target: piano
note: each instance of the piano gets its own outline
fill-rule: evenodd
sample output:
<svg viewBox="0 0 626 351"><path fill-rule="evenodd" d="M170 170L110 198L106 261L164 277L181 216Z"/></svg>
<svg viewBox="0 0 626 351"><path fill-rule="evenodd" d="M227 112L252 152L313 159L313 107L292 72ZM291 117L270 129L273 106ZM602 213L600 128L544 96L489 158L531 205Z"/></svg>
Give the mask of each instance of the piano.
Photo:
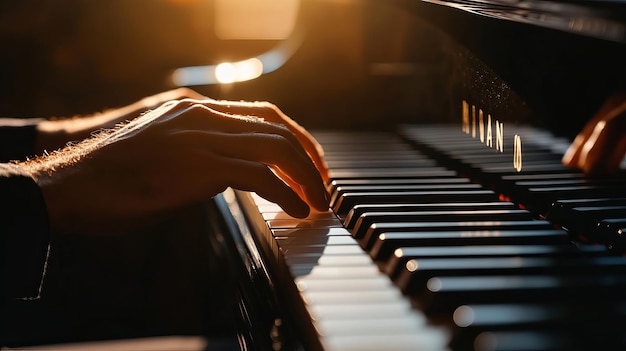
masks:
<svg viewBox="0 0 626 351"><path fill-rule="evenodd" d="M332 19L333 10L356 13L372 42L388 44L378 50L368 41L358 43L364 61L358 69L368 79L374 94L347 94L344 102L329 98L299 110L287 100L269 98L301 117L324 148L331 174L327 187L332 197L330 210L299 221L286 215L279 207L251 193L229 189L208 205L218 248L236 280L234 291L238 307L237 325L241 350L479 350L626 350L626 203L626 179L623 173L608 177L593 177L563 166L560 159L573 138L608 96L626 87L626 5L623 1L465 0L401 0L384 2L362 1L316 3ZM232 86L232 96L243 97L264 82ZM298 73L287 63L276 75L314 78L310 72ZM384 28L398 35L379 39L376 33ZM330 80L310 84L341 90ZM323 80L338 72L317 72Z"/></svg>

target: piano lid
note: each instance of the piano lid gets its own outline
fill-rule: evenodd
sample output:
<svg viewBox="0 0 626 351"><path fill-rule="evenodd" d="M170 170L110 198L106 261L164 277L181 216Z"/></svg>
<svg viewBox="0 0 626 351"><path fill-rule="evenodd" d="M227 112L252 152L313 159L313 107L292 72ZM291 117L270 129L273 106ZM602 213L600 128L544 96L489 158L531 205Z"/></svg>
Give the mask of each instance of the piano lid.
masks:
<svg viewBox="0 0 626 351"><path fill-rule="evenodd" d="M626 90L626 0L433 0L398 0L398 4L431 25L450 40L449 55L455 58L458 73L452 79L460 97L477 106L500 116L509 115L517 121L520 110L527 109L532 123L547 128L560 136L574 137L610 95ZM498 86L505 86L518 95L523 104L506 103Z"/></svg>
<svg viewBox="0 0 626 351"><path fill-rule="evenodd" d="M427 2L451 7L483 16L535 25L607 40L626 43L626 0L589 0L567 1L521 0L422 0Z"/></svg>

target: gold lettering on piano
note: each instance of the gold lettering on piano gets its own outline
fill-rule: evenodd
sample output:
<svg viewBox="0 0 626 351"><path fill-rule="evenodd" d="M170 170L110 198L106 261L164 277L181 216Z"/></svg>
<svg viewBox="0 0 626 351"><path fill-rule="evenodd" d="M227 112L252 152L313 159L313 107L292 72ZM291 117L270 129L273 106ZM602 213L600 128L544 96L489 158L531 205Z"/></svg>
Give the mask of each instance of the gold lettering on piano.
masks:
<svg viewBox="0 0 626 351"><path fill-rule="evenodd" d="M475 105L472 105L471 109L472 113L472 138L476 138L476 109Z"/></svg>
<svg viewBox="0 0 626 351"><path fill-rule="evenodd" d="M492 115L488 114L487 122L486 145L489 147L493 147L492 129L491 124L492 126L491 120L491 116Z"/></svg>
<svg viewBox="0 0 626 351"><path fill-rule="evenodd" d="M497 119L495 122L496 130L496 150L500 150L501 154L503 152L504 138L503 127L503 123L499 123Z"/></svg>
<svg viewBox="0 0 626 351"><path fill-rule="evenodd" d="M491 148L494 148L494 134L493 130L495 127L495 149L503 154L504 146L504 139L503 124L496 120L492 122L491 114L487 114L487 120L485 124L485 112L480 108L477 109L476 105L470 105L466 100L462 100L462 131L466 134L471 134L473 138L479 137L480 142ZM518 143L521 149L521 139ZM519 163L521 164L521 153L520 155Z"/></svg>
<svg viewBox="0 0 626 351"><path fill-rule="evenodd" d="M470 133L470 129L469 108L469 104L464 99L462 102L462 130L465 134L469 134Z"/></svg>
<svg viewBox="0 0 626 351"><path fill-rule="evenodd" d="M481 143L484 143L485 141L485 128L484 121L483 110L481 109L479 109L479 138Z"/></svg>
<svg viewBox="0 0 626 351"><path fill-rule="evenodd" d="M521 138L517 133L514 137L514 146L513 161L513 165L514 167L517 172L521 172L522 168L522 145Z"/></svg>

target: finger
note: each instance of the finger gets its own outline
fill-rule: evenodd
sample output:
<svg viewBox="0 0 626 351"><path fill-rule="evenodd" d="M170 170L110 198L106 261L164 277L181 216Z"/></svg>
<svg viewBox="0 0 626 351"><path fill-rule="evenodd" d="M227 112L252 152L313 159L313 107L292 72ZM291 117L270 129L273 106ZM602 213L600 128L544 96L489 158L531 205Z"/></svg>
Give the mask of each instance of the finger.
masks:
<svg viewBox="0 0 626 351"><path fill-rule="evenodd" d="M288 128L284 124L280 124L267 122L255 116L243 115L232 115L214 110L201 104L197 104L197 101L186 99L180 101L178 106L169 113L173 116L185 115L184 122L176 122L188 129L205 130L214 130L217 128L222 131L231 133L252 132L280 135L290 141L295 148L304 156L311 158L317 168L319 174L320 169L310 153L305 149L297 136Z"/></svg>
<svg viewBox="0 0 626 351"><path fill-rule="evenodd" d="M612 114L608 115L605 120L599 122L594 130L582 148L578 162L578 166L588 173L602 173L607 174L617 172L626 151L626 138L624 138L626 131L626 108L624 111L614 110Z"/></svg>
<svg viewBox="0 0 626 351"><path fill-rule="evenodd" d="M225 168L224 176L222 182L226 185L235 189L246 191L252 191L267 200L277 204L288 214L296 218L306 218L310 212L309 206L284 182L279 178L264 164L250 161L237 159L223 158L221 163Z"/></svg>
<svg viewBox="0 0 626 351"><path fill-rule="evenodd" d="M601 154L602 150L607 150L608 145L602 144L596 147L593 146L598 140L599 135L593 135L599 125L610 119L615 118L615 114L623 113L626 109L626 92L618 92L607 99L593 117L576 137L565 153L562 159L562 163L567 166L590 170L597 170L602 159ZM618 134L617 140L622 139ZM591 156L588 155L591 151Z"/></svg>
<svg viewBox="0 0 626 351"><path fill-rule="evenodd" d="M206 103L206 105L216 110L226 113L240 115L254 115L271 122L283 124L293 132L310 155L326 182L329 178L327 165L323 158L324 152L321 146L309 132L295 121L282 112L278 107L273 104L266 102L225 101L219 101L213 100Z"/></svg>
<svg viewBox="0 0 626 351"><path fill-rule="evenodd" d="M565 166L572 167L578 167L580 156L581 151L583 147L587 140L587 135L580 133L576 137L572 143L569 146L562 158L562 162Z"/></svg>
<svg viewBox="0 0 626 351"><path fill-rule="evenodd" d="M302 155L288 140L279 135L273 134L247 133L227 133L191 130L193 131L177 131L171 135L177 139L179 144L192 144L198 147L214 151L225 157L263 163L275 170L276 175L293 188L296 193L317 209L323 211L328 210L328 200L327 193L322 180L314 165L306 155Z"/></svg>

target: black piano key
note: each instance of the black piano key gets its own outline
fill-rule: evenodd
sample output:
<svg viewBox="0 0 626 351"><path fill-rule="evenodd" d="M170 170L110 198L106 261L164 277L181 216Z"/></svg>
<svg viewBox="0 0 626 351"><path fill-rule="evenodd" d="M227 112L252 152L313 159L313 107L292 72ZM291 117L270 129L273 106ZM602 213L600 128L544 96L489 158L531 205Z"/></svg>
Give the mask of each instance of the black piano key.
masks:
<svg viewBox="0 0 626 351"><path fill-rule="evenodd" d="M341 169L378 168L398 168L431 167L436 166L436 162L432 159L418 158L411 155L402 158L392 157L384 157L388 155L384 155L378 158L372 157L360 159L349 159L341 160L325 159L329 168L336 169Z"/></svg>
<svg viewBox="0 0 626 351"><path fill-rule="evenodd" d="M464 275L492 275L515 274L568 274L572 275L581 274L605 273L610 272L621 274L626 274L626 257L602 256L604 257L582 257L578 258L562 257L513 257L471 258L423 259L411 259L406 262L402 271L398 274L396 282L402 291L406 293L417 293L422 291L430 278L441 276Z"/></svg>
<svg viewBox="0 0 626 351"><path fill-rule="evenodd" d="M602 206L626 206L626 198L622 197L592 197L588 198L582 198L558 200L552 203L545 216L546 219L561 226L572 213L570 209L577 207Z"/></svg>
<svg viewBox="0 0 626 351"><path fill-rule="evenodd" d="M343 224L346 229L351 230L358 219L363 213L370 212L407 212L441 210L467 210L471 209L482 210L507 210L518 209L514 203L502 201L491 201L493 202L459 203L439 203L405 204L371 204L357 205L352 208L344 220Z"/></svg>
<svg viewBox="0 0 626 351"><path fill-rule="evenodd" d="M496 276L480 276L472 277L464 276L434 277L428 280L425 289L414 297L427 314L432 314L452 313L458 306L466 304L502 303L562 302L579 303L590 301L619 301L626 293L626 276L599 274L589 275L579 274L572 276L550 275L518 275Z"/></svg>
<svg viewBox="0 0 626 351"><path fill-rule="evenodd" d="M483 167L488 166L508 166L512 164L513 154L512 149L502 153L487 149L482 148L476 149L467 148L466 150L441 150L442 154L448 158L455 161L465 168L479 170ZM560 163L560 157L556 155L547 154L545 149L539 148L525 151L523 160L529 163Z"/></svg>
<svg viewBox="0 0 626 351"><path fill-rule="evenodd" d="M599 222L605 219L622 219L626 218L626 206L593 206L591 207L576 207L571 209L571 215L565 218L563 225L565 227L572 232L599 243L607 243L608 238L600 236L602 232L599 229Z"/></svg>
<svg viewBox="0 0 626 351"><path fill-rule="evenodd" d="M352 229L352 236L358 239L364 239L367 243L365 247L368 247L375 236L377 225L385 223L426 222L442 222L495 221L521 221L532 220L532 217L528 211L519 209L505 210L478 210L426 211L398 212L366 212L360 215Z"/></svg>
<svg viewBox="0 0 626 351"><path fill-rule="evenodd" d="M528 195L519 200L528 208L543 214L546 214L552 203L559 200L570 199L590 198L609 197L626 197L626 186L617 187L594 185L579 185L577 186L564 186L542 187L532 187L528 189L527 194Z"/></svg>
<svg viewBox="0 0 626 351"><path fill-rule="evenodd" d="M606 238L607 248L612 251L619 252L626 252L626 218L621 218L619 219L605 219L601 221L598 225L598 229L601 233L600 235Z"/></svg>
<svg viewBox="0 0 626 351"><path fill-rule="evenodd" d="M526 256L574 256L607 255L607 250L603 246L597 245L587 245L579 246L572 243L556 244L527 244L526 242L522 244L512 245L474 245L452 246L431 246L409 247L400 247L396 249L397 253L397 257L402 257L406 259L415 258L448 258L471 257Z"/></svg>
<svg viewBox="0 0 626 351"><path fill-rule="evenodd" d="M537 162L535 163L531 163L523 164L522 172L533 173L560 172L567 173L571 172L571 169L559 163L559 164L550 162L544 163ZM500 165L489 165L480 167L479 170L487 175L498 175L515 174L520 172L515 169L512 162L507 162L506 164Z"/></svg>
<svg viewBox="0 0 626 351"><path fill-rule="evenodd" d="M337 187L350 186L366 186L389 185L435 184L457 184L470 183L469 178L457 177L440 177L438 178L397 178L399 179L391 178L355 178L335 179L331 180L327 187L329 193L333 194Z"/></svg>
<svg viewBox="0 0 626 351"><path fill-rule="evenodd" d="M413 236L419 236L419 232L451 231L461 233L468 237L478 237L482 235L486 237L494 237L499 236L501 231L554 229L553 225L547 221L535 220L508 221L500 220L487 221L437 222L415 222L397 223L393 222L385 223L379 223L374 226L370 226L363 237L359 240L359 244L374 255L389 254L382 251L388 250L390 246L397 243L393 242L399 238L393 233L400 232L412 233ZM383 241L383 247L375 248L377 241ZM492 240L496 242L501 239L472 239L475 240ZM566 232L560 231L564 238L568 238ZM447 245L443 239L441 245ZM386 236L381 237L382 233Z"/></svg>
<svg viewBox="0 0 626 351"><path fill-rule="evenodd" d="M442 246L508 245L566 245L571 244L567 233L562 230L552 229L535 229L533 230L495 230L473 231L427 232L410 232L384 233L380 235L370 254L380 260L388 260L385 266L386 273L393 278L404 268L407 261L413 258L410 254L410 248Z"/></svg>
<svg viewBox="0 0 626 351"><path fill-rule="evenodd" d="M574 351L579 350L580 343L577 342L574 337L564 331L521 330L498 330L496 331L488 331L478 334L473 341L468 342L468 348L464 350L471 351Z"/></svg>
<svg viewBox="0 0 626 351"><path fill-rule="evenodd" d="M339 197L346 193L384 192L389 191L423 191L427 190L431 191L440 190L475 190L482 189L481 185L473 183L469 183L449 184L451 183L439 184L428 183L426 184L401 184L399 185L395 184L373 185L349 185L336 187L330 198L330 206L332 207Z"/></svg>
<svg viewBox="0 0 626 351"><path fill-rule="evenodd" d="M437 202L476 202L493 201L497 200L496 194L490 190L486 190L450 191L443 190L439 191L416 191L404 192L400 191L394 192L351 193L345 193L339 197L333 207L333 211L339 216L344 218L353 207L358 204L398 203L414 203Z"/></svg>
<svg viewBox="0 0 626 351"><path fill-rule="evenodd" d="M584 177L586 178L558 178L538 180L531 180L517 181L507 188L508 195L516 201L523 201L529 196L529 189L563 187L585 187L587 186L595 188L616 187L623 187L624 181L620 179L603 179Z"/></svg>
<svg viewBox="0 0 626 351"><path fill-rule="evenodd" d="M376 179L409 178L419 178L448 177L452 177L457 175L456 171L450 170L444 167L430 167L426 168L422 167L418 167L412 168L408 167L397 169L375 168L349 169L333 169L329 170L329 177L332 179L344 179L363 178Z"/></svg>
<svg viewBox="0 0 626 351"><path fill-rule="evenodd" d="M623 301L593 302L583 303L553 303L487 304L465 305L458 307L453 314L453 321L456 326L451 343L452 348L456 350L474 350L474 343L477 337L483 333L495 331L514 331L518 330L527 331L548 332L552 335L558 336L565 331L572 340L572 350L623 350L626 346L623 329L626 322L626 305Z"/></svg>

